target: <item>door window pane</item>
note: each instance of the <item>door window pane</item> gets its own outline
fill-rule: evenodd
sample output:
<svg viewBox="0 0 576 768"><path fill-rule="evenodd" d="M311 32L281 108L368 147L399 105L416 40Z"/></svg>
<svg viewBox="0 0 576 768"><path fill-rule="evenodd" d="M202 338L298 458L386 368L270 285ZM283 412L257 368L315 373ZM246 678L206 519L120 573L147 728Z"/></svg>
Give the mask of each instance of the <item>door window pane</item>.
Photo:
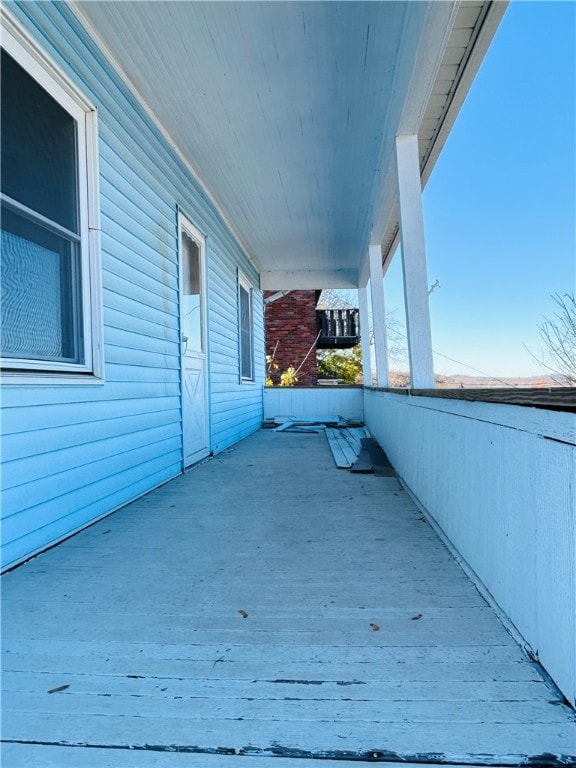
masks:
<svg viewBox="0 0 576 768"><path fill-rule="evenodd" d="M187 351L203 351L203 344L202 269L200 247L186 232L182 232L182 312L181 326L182 336L187 339L184 346Z"/></svg>
<svg viewBox="0 0 576 768"><path fill-rule="evenodd" d="M253 379L252 348L252 337L251 296L250 291L240 284L239 289L240 311L240 338L241 360L241 377L244 379Z"/></svg>

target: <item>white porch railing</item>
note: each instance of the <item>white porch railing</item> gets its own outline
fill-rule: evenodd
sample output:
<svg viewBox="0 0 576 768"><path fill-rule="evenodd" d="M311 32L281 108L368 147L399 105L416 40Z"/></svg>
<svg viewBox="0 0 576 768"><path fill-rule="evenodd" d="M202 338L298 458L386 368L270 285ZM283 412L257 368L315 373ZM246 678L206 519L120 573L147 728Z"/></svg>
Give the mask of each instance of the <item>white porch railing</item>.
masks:
<svg viewBox="0 0 576 768"><path fill-rule="evenodd" d="M361 387L273 387L264 389L264 418L269 419L280 416L287 416L304 417L312 419L319 416L336 415L352 420L363 420L363 391Z"/></svg>
<svg viewBox="0 0 576 768"><path fill-rule="evenodd" d="M576 696L576 576L575 559L576 417L569 413L508 405L412 396L365 389L365 422L410 490L440 528L537 655L566 697L574 704Z"/></svg>
<svg viewBox="0 0 576 768"><path fill-rule="evenodd" d="M576 704L576 418L574 414L530 407L401 394L358 388L273 388L264 390L264 418L293 415L312 418L333 413L351 419L363 419L390 459L406 486L443 532L447 539L531 648L569 701Z"/></svg>

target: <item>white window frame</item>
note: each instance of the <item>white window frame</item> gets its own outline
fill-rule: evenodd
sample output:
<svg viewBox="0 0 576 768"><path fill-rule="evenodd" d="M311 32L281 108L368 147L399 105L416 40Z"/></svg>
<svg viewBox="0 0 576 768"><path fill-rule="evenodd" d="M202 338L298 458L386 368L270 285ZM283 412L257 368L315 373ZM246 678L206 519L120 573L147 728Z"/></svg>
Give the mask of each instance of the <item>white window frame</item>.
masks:
<svg viewBox="0 0 576 768"><path fill-rule="evenodd" d="M252 284L244 274L239 269L238 274L238 322L239 344L239 377L240 383L254 383L255 379L254 350L254 330L253 307L253 292L254 288ZM240 289L242 288L248 293L249 301L250 346L251 372L250 378L242 375L242 328L241 305L241 298Z"/></svg>
<svg viewBox="0 0 576 768"><path fill-rule="evenodd" d="M102 310L102 288L100 246L99 177L98 156L98 130L96 109L36 43L6 9L1 8L2 46L11 57L74 118L77 124L77 149L79 226L82 283L81 290L84 364L56 361L45 361L9 358L2 359L1 383L35 384L42 383L102 383L104 377Z"/></svg>

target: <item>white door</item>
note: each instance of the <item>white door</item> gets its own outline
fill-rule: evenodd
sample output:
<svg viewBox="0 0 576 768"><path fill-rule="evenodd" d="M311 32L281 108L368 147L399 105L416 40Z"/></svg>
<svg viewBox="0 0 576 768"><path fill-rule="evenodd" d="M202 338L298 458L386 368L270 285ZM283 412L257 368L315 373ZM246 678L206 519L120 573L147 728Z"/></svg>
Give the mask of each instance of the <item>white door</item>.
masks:
<svg viewBox="0 0 576 768"><path fill-rule="evenodd" d="M207 380L207 349L205 283L205 238L185 219L180 216L180 317L182 360L182 403L184 468L208 455L210 450Z"/></svg>

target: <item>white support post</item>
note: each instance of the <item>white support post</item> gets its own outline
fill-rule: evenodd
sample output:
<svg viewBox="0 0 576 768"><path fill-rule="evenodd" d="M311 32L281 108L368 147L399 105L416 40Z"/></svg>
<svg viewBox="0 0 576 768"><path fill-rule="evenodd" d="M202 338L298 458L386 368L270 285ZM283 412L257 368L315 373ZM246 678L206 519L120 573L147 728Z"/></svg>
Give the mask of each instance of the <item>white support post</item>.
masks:
<svg viewBox="0 0 576 768"><path fill-rule="evenodd" d="M369 245L370 278L374 340L376 364L377 387L389 387L389 381L387 338L383 283L382 254L380 245Z"/></svg>
<svg viewBox="0 0 576 768"><path fill-rule="evenodd" d="M434 388L433 362L428 295L428 285L421 195L422 197L417 135L396 136L396 155L398 180L400 228L408 340L411 380L411 387L416 388Z"/></svg>
<svg viewBox="0 0 576 768"><path fill-rule="evenodd" d="M368 293L367 286L358 287L360 330L360 336L362 355L362 365L364 386L368 387L372 386L372 375L371 354L370 335L368 305Z"/></svg>

